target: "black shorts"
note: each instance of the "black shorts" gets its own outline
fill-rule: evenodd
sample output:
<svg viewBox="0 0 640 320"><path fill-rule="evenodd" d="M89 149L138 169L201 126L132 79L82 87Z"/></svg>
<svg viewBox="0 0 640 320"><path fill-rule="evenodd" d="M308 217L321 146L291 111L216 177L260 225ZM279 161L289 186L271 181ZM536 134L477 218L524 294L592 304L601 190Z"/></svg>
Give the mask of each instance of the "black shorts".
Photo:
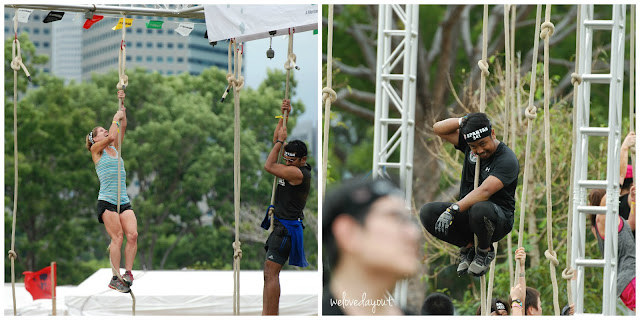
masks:
<svg viewBox="0 0 640 320"><path fill-rule="evenodd" d="M285 226L276 220L274 223L274 228L272 232L269 236L265 244L266 256L266 260L272 261L281 265L284 265L288 259L291 249L291 237L288 232Z"/></svg>
<svg viewBox="0 0 640 320"><path fill-rule="evenodd" d="M102 219L102 214L103 214L105 210L107 210L115 212L117 211L117 205L111 203L103 200L98 200L97 208L98 220L100 223L104 223ZM127 203L125 204L121 204L120 207L120 214L125 211L128 210L132 210L132 208L131 203Z"/></svg>

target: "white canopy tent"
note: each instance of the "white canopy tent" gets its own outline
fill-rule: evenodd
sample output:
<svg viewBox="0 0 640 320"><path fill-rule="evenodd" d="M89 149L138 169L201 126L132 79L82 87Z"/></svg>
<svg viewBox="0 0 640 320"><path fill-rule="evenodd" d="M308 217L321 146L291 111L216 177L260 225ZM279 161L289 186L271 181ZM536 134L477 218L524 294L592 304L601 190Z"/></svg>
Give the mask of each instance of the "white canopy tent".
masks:
<svg viewBox="0 0 640 320"><path fill-rule="evenodd" d="M133 287L136 297L136 315L155 316L210 316L233 315L232 305L233 291L233 271L197 271L193 270L179 271L134 271L135 280ZM131 316L131 297L127 294L120 293L106 287L112 272L110 268L103 268L96 272L76 287L68 286L57 287L57 315L78 316ZM282 271L280 277L281 281L280 315L318 315L318 296L321 291L319 273L315 271ZM263 273L259 270L254 271L242 271L241 294L240 298L242 307L240 315L260 315L262 310ZM18 315L24 316L51 315L51 300L33 300L22 284L18 284L16 291L19 306ZM12 316L11 288L10 284L5 284L5 316Z"/></svg>
<svg viewBox="0 0 640 320"><path fill-rule="evenodd" d="M276 31L274 35L285 35L289 33L289 28L294 28L296 33L318 29L318 17L319 7L315 5L204 5L204 12L209 41L213 42L235 38L237 42L243 42L270 37L269 31Z"/></svg>

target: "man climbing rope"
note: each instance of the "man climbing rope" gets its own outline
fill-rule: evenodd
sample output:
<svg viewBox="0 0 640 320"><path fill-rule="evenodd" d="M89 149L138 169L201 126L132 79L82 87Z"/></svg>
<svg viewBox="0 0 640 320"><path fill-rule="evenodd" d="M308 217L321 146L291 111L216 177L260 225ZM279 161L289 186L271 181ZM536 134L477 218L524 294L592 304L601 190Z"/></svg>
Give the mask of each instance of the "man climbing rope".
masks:
<svg viewBox="0 0 640 320"><path fill-rule="evenodd" d="M265 170L278 178L273 211L274 215L273 230L265 243L266 257L264 272L263 307L263 315L278 315L280 291L279 274L285 262L289 259L289 264L306 268L308 264L305 257L302 233L303 227L302 220L304 216L303 211L306 204L311 182L311 166L306 163L307 157L307 145L298 139L285 144L287 133L283 119L280 119L274 133L273 146L264 165ZM289 114L291 110L290 101L284 98L281 109ZM278 163L278 155L283 144L285 165ZM265 217L262 226L268 229L269 225L269 218Z"/></svg>
<svg viewBox="0 0 640 320"><path fill-rule="evenodd" d="M435 134L453 144L455 148L465 153L465 157L462 171L459 201L455 203L445 202L426 203L420 210L420 220L428 232L442 240L460 247L459 264L457 270L459 276L468 272L478 277L485 274L496 255L491 244L503 238L512 230L514 219L515 195L519 170L519 164L517 158L511 149L497 139L486 114L482 113L472 113L460 118L452 118L437 122L433 127ZM474 178L477 158L481 158L479 185L474 191ZM474 233L478 240L478 247L473 251Z"/></svg>

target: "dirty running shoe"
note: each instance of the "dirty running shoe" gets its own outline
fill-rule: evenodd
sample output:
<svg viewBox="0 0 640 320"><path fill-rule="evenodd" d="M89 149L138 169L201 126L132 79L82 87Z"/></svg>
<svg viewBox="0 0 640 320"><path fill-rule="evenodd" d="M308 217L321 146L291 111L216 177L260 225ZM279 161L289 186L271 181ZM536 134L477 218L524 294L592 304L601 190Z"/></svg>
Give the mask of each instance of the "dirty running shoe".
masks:
<svg viewBox="0 0 640 320"><path fill-rule="evenodd" d="M123 280L129 287L132 286L132 281L133 283L134 278L130 270L126 270L125 274L121 276Z"/></svg>
<svg viewBox="0 0 640 320"><path fill-rule="evenodd" d="M123 293L128 293L130 290L129 286L124 283L120 280L119 280L117 276L113 276L108 286L110 288Z"/></svg>
<svg viewBox="0 0 640 320"><path fill-rule="evenodd" d="M473 247L468 248L464 247L461 247L458 259L459 264L457 270L458 276L461 276L467 273L467 271L470 265L473 261L475 256L475 251Z"/></svg>
<svg viewBox="0 0 640 320"><path fill-rule="evenodd" d="M468 272L477 277L481 276L485 274L489 268L491 263L495 258L496 254L495 251L484 250L477 247L476 251L476 255L474 260L469 267Z"/></svg>

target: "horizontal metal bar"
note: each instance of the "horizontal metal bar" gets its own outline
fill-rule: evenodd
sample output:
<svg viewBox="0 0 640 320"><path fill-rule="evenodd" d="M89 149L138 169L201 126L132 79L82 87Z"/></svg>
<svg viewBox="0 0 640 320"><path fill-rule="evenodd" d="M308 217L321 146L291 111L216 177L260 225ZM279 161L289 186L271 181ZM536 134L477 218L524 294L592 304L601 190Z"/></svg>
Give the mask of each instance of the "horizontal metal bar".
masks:
<svg viewBox="0 0 640 320"><path fill-rule="evenodd" d="M594 29L595 30L612 30L613 26L613 21L611 20L584 20L584 23L585 27Z"/></svg>
<svg viewBox="0 0 640 320"><path fill-rule="evenodd" d="M606 188L608 183L606 180L580 180L578 183L580 187L593 189L602 188Z"/></svg>
<svg viewBox="0 0 640 320"><path fill-rule="evenodd" d="M382 166L389 168L400 168L400 163L380 162L382 163L378 163L379 168L380 167L384 167Z"/></svg>
<svg viewBox="0 0 640 320"><path fill-rule="evenodd" d="M605 260L603 259L576 259L576 264L577 266L586 267L604 267L605 265Z"/></svg>
<svg viewBox="0 0 640 320"><path fill-rule="evenodd" d="M588 206L580 205L576 208L578 212L589 214L606 214L607 210L607 207L601 206Z"/></svg>
<svg viewBox="0 0 640 320"><path fill-rule="evenodd" d="M406 35L406 31L404 30L385 30L383 31L385 35L396 36L404 36ZM413 31L411 33L412 36L417 36L417 32Z"/></svg>
<svg viewBox="0 0 640 320"><path fill-rule="evenodd" d="M388 124L402 124L402 119L394 119L386 118L382 118L380 119L381 123Z"/></svg>
<svg viewBox="0 0 640 320"><path fill-rule="evenodd" d="M383 74L380 76L384 79L382 80L404 80L404 75L402 74Z"/></svg>
<svg viewBox="0 0 640 320"><path fill-rule="evenodd" d="M607 84L611 82L611 78L612 78L611 74L582 74L581 76L584 81L588 81L592 83L596 83Z"/></svg>
<svg viewBox="0 0 640 320"><path fill-rule="evenodd" d="M585 134L591 136L608 136L609 132L609 128L607 127L584 127L580 128L580 134Z"/></svg>
<svg viewBox="0 0 640 320"><path fill-rule="evenodd" d="M96 14L127 15L155 16L170 17L178 17L198 19L204 19L204 15L203 6L199 6L178 10L149 8L141 7L114 6L94 5L55 4L7 4L5 7L17 9L22 8L26 9L47 10L56 10L72 12L84 12L91 11Z"/></svg>

